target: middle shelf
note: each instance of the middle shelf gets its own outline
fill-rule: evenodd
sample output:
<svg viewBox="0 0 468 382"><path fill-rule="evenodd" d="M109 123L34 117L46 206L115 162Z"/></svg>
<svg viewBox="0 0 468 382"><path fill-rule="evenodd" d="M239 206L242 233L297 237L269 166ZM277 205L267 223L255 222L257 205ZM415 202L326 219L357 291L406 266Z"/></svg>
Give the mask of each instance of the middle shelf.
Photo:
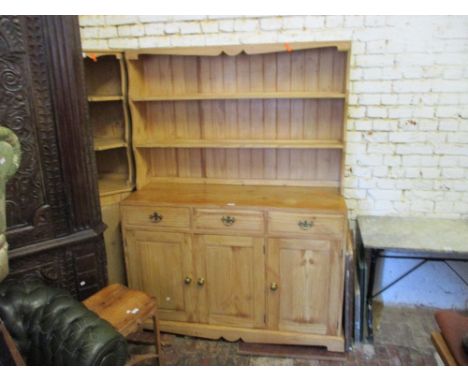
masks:
<svg viewBox="0 0 468 382"><path fill-rule="evenodd" d="M136 102L131 102L134 144L139 147L265 147L318 148L322 147L341 148L343 139L344 107L344 99L289 99L251 100L207 100Z"/></svg>
<svg viewBox="0 0 468 382"><path fill-rule="evenodd" d="M253 139L247 140L243 139L229 140L193 140L173 139L175 140L151 141L145 141L135 142L134 146L138 148L298 148L309 149L307 148L324 149L341 149L344 147L344 143L339 140L280 140L276 139L272 140L264 139Z"/></svg>
<svg viewBox="0 0 468 382"><path fill-rule="evenodd" d="M345 93L339 92L304 92L306 91L298 92L266 92L243 92L221 93L203 93L181 94L167 94L147 96L132 96L129 101L140 102L163 101L205 100L239 100L262 99L345 99Z"/></svg>

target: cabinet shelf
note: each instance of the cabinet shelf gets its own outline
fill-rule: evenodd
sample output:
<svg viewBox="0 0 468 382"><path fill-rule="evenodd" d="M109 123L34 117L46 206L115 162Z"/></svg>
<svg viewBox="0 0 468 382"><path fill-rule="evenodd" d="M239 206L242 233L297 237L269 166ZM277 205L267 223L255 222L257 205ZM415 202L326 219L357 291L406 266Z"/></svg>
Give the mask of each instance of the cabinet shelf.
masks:
<svg viewBox="0 0 468 382"><path fill-rule="evenodd" d="M106 150L123 147L127 147L127 143L122 139L114 138L95 138L94 141L94 145L95 151L101 151Z"/></svg>
<svg viewBox="0 0 468 382"><path fill-rule="evenodd" d="M88 102L104 102L121 101L123 100L123 96L119 96L115 95L117 96L88 96Z"/></svg>
<svg viewBox="0 0 468 382"><path fill-rule="evenodd" d="M85 76L90 123L93 131L93 138L100 197L112 195L123 194L132 190L133 175L132 154L130 143L130 122L128 113L127 84L126 66L121 52L106 52L86 52L84 59ZM115 198L104 198L114 203Z"/></svg>
<svg viewBox="0 0 468 382"><path fill-rule="evenodd" d="M137 142L133 145L138 148L275 148L320 149L344 149L344 143L337 140L208 140L173 140L171 141L147 142Z"/></svg>
<svg viewBox="0 0 468 382"><path fill-rule="evenodd" d="M108 178L100 178L99 181L99 193L101 197L106 196L127 192L133 191L133 186L128 184L128 179Z"/></svg>
<svg viewBox="0 0 468 382"><path fill-rule="evenodd" d="M345 93L333 92L247 92L245 93L216 93L208 94L210 93L169 95L145 96L130 96L130 100L134 102L170 101L204 100L218 100L267 99L343 99L346 97Z"/></svg>
<svg viewBox="0 0 468 382"><path fill-rule="evenodd" d="M99 180L100 196L111 195L130 191L133 189L132 184L132 175L128 157L130 151L125 146L117 148L99 151L95 151L96 155L96 164Z"/></svg>
<svg viewBox="0 0 468 382"><path fill-rule="evenodd" d="M93 98L103 98L104 101L106 97L121 96L125 93L126 88L123 69L123 61L118 58L122 55L109 54L111 55L105 55L99 54L97 60L93 60L89 57L85 57L84 62L85 78L86 82L87 94ZM89 56L94 53L88 52Z"/></svg>

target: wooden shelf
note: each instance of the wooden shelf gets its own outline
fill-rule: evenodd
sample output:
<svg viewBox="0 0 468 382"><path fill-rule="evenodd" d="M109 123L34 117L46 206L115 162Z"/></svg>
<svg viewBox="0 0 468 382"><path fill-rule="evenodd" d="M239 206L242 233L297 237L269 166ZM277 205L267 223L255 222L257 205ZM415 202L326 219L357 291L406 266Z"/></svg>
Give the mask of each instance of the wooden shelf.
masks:
<svg viewBox="0 0 468 382"><path fill-rule="evenodd" d="M101 178L99 181L99 193L101 197L111 195L132 191L134 186L129 185L126 179L113 178Z"/></svg>
<svg viewBox="0 0 468 382"><path fill-rule="evenodd" d="M168 101L204 100L237 100L250 99L343 99L347 96L344 93L332 92L256 92L249 92L245 93L235 93L223 94L219 93L207 94L191 94L169 95L147 96L130 96L130 100L134 102Z"/></svg>
<svg viewBox="0 0 468 382"><path fill-rule="evenodd" d="M344 143L337 140L208 140L174 140L172 141L148 142L143 142L135 143L134 146L138 148L273 148L322 149L344 149Z"/></svg>
<svg viewBox="0 0 468 382"><path fill-rule="evenodd" d="M112 54L110 55L102 55L95 61L86 57L84 60L84 67L87 93L89 101L94 102L119 100L113 97L117 97L122 98L126 91L126 83L125 79L124 66L122 60L117 56Z"/></svg>
<svg viewBox="0 0 468 382"><path fill-rule="evenodd" d="M123 96L88 96L88 102L104 102L121 101L123 100Z"/></svg>
<svg viewBox="0 0 468 382"><path fill-rule="evenodd" d="M198 149L176 148L153 148L149 149L137 149L136 156L143 162L139 172L140 178L139 188L149 181L174 182L223 183L246 184L291 185L338 187L340 179L340 166L343 155L342 150L332 149L308 150L289 148L274 148L270 149L248 148L214 148Z"/></svg>
<svg viewBox="0 0 468 382"><path fill-rule="evenodd" d="M116 148L127 147L127 143L122 139L114 138L95 138L94 141L94 147L95 151L100 151L112 149Z"/></svg>

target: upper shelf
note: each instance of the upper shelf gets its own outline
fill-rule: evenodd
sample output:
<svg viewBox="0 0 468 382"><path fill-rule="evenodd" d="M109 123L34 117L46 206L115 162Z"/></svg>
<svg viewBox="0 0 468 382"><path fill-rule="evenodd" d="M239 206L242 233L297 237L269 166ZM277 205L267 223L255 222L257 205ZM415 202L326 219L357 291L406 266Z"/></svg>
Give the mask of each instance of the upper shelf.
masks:
<svg viewBox="0 0 468 382"><path fill-rule="evenodd" d="M129 96L133 101L205 99L272 98L344 98L347 92L346 81L346 70L347 54L332 47L318 50L286 51L268 54L254 55L241 54L234 56L202 56L140 55L138 60L128 59L127 64L130 81Z"/></svg>
<svg viewBox="0 0 468 382"><path fill-rule="evenodd" d="M244 93L209 93L170 95L144 96L134 96L130 97L130 100L136 102L165 101L179 101L192 100L217 100L222 99L226 100L257 99L343 99L346 97L346 93L332 92L246 92Z"/></svg>
<svg viewBox="0 0 468 382"><path fill-rule="evenodd" d="M123 71L123 61L113 55L96 56L94 60L85 57L84 64L87 94L90 96L96 96L107 97L117 95L122 96L126 91L126 83Z"/></svg>

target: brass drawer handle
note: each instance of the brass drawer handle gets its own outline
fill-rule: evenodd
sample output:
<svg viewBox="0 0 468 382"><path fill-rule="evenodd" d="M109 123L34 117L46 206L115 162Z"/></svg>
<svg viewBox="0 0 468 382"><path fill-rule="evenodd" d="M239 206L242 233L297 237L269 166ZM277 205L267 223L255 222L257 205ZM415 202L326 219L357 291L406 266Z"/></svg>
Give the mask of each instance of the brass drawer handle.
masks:
<svg viewBox="0 0 468 382"><path fill-rule="evenodd" d="M205 284L205 280L204 278L200 278L197 280L197 284L200 286L203 286Z"/></svg>
<svg viewBox="0 0 468 382"><path fill-rule="evenodd" d="M234 224L236 220L235 217L229 216L223 216L221 219L221 220L225 226L230 226Z"/></svg>
<svg viewBox="0 0 468 382"><path fill-rule="evenodd" d="M157 212L153 212L149 217L149 218L153 223L157 223L163 220L163 216Z"/></svg>
<svg viewBox="0 0 468 382"><path fill-rule="evenodd" d="M272 291L276 291L278 288L278 284L274 282L272 282L270 286L270 288Z"/></svg>
<svg viewBox="0 0 468 382"><path fill-rule="evenodd" d="M313 227L314 223L312 220L302 220L298 222L298 226L303 230L308 230Z"/></svg>

